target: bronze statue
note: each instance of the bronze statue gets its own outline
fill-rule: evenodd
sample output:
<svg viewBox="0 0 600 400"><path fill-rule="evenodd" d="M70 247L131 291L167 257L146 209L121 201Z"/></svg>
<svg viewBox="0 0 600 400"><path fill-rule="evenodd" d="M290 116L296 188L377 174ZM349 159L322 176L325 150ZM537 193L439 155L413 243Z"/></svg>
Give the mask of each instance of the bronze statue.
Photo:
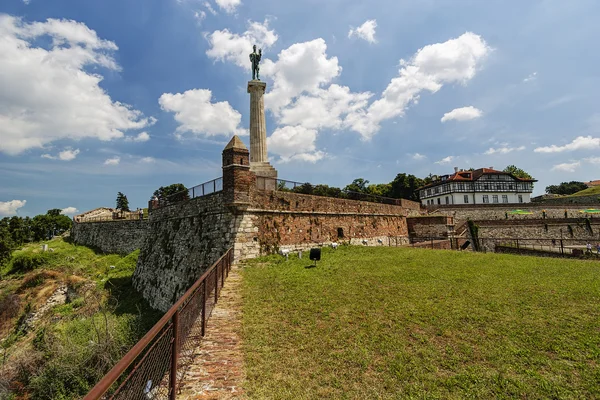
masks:
<svg viewBox="0 0 600 400"><path fill-rule="evenodd" d="M249 55L251 63L252 63L252 80L260 80L259 75L259 63L261 59L262 53L262 49L259 49L258 53L256 53L256 45L254 45L253 47L253 51L254 52Z"/></svg>

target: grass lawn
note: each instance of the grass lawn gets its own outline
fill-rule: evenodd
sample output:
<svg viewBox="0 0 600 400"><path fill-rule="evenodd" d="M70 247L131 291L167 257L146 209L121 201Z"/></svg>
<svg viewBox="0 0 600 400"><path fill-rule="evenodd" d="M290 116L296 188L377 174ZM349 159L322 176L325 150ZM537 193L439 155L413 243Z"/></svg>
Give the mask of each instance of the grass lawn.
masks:
<svg viewBox="0 0 600 400"><path fill-rule="evenodd" d="M324 249L323 259L316 268L304 268L312 263L306 258L270 256L250 261L243 271L243 335L249 398L307 399L326 398L368 399L375 398L587 398L600 398L600 263L596 262L503 255L401 248L343 247L336 251Z"/></svg>
<svg viewBox="0 0 600 400"><path fill-rule="evenodd" d="M600 195L600 186L594 186L596 187L591 187L578 192L570 196L570 197L587 196L596 195Z"/></svg>

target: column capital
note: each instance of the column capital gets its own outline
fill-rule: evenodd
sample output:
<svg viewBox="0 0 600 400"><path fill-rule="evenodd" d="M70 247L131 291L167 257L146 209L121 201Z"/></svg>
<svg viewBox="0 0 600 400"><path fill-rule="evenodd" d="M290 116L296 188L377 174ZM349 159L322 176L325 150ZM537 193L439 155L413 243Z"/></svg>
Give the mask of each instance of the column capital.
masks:
<svg viewBox="0 0 600 400"><path fill-rule="evenodd" d="M247 92L248 93L254 92L257 91L261 91L264 93L266 90L266 82L255 80L250 80L252 81L248 81Z"/></svg>

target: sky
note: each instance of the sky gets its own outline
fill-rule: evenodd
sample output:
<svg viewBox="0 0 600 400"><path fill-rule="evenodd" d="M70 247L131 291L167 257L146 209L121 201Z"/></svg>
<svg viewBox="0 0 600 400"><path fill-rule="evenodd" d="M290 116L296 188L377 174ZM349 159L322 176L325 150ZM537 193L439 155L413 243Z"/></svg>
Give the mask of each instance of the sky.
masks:
<svg viewBox="0 0 600 400"><path fill-rule="evenodd" d="M538 179L533 194L543 194L545 186L571 180L586 181L600 178L600 56L596 46L600 31L600 3L594 0L562 1L473 0L305 1L247 0L3 0L0 4L0 216L33 216L57 207L72 215L99 207L114 207L118 191L126 194L131 208L145 207L155 189L174 183L193 186L221 176L221 151L235 133L248 143L250 60L253 43L263 50L260 78L268 84L265 98L269 159L282 179L343 187L357 177L384 184L403 172L421 177L453 173L453 168L504 168L513 163Z"/></svg>

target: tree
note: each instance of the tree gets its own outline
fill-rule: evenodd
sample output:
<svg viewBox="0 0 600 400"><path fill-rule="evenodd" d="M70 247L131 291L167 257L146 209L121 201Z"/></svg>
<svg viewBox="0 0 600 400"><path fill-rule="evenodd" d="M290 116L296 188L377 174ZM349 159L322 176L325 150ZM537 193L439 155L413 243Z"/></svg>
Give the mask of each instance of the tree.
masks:
<svg viewBox="0 0 600 400"><path fill-rule="evenodd" d="M529 179L533 179L533 177L529 174L523 170L519 168L514 165L509 165L502 171L508 173L509 173L516 177L520 178Z"/></svg>
<svg viewBox="0 0 600 400"><path fill-rule="evenodd" d="M383 197L390 197L391 188L391 184L390 183L387 183L383 184L372 184L367 187L367 192L372 195Z"/></svg>
<svg viewBox="0 0 600 400"><path fill-rule="evenodd" d="M188 200L189 196L188 189L184 185L180 183L176 183L165 187L162 186L158 189L154 191L153 196L156 196L159 200L164 201L179 201Z"/></svg>
<svg viewBox="0 0 600 400"><path fill-rule="evenodd" d="M13 242L9 231L6 226L0 226L0 266L2 266L6 261L10 259L11 253L14 246L14 242Z"/></svg>
<svg viewBox="0 0 600 400"><path fill-rule="evenodd" d="M546 187L545 191L549 194L570 195L579 192L579 191L587 189L587 185L582 182L576 181L569 182L563 182L558 185L551 185Z"/></svg>
<svg viewBox="0 0 600 400"><path fill-rule="evenodd" d="M62 212L62 210L60 209L51 209L47 211L47 215L53 216L57 216L61 214Z"/></svg>
<svg viewBox="0 0 600 400"><path fill-rule="evenodd" d="M348 191L352 192L365 193L367 192L367 187L369 183L369 181L362 178L356 178L358 179L354 179L352 183L346 186L343 190L347 192Z"/></svg>
<svg viewBox="0 0 600 400"><path fill-rule="evenodd" d="M116 208L121 210L124 211L130 211L129 209L129 205L128 201L127 196L122 193L123 192L118 192L116 202Z"/></svg>
<svg viewBox="0 0 600 400"><path fill-rule="evenodd" d="M419 200L418 196L417 189L425 184L424 180L413 175L404 173L399 173L390 184L391 184L390 197L397 198L402 198L417 201Z"/></svg>

